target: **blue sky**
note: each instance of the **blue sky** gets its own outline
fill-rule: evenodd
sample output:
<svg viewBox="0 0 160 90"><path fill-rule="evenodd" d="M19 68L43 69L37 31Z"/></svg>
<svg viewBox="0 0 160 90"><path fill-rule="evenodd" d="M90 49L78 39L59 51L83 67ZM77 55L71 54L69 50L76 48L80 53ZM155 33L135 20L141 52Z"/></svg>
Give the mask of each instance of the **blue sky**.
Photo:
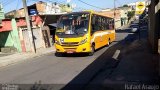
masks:
<svg viewBox="0 0 160 90"><path fill-rule="evenodd" d="M5 12L8 12L12 10L22 8L22 0L0 0L0 4L1 2L3 6ZM89 4L102 8L113 8L113 1L115 0L80 0L83 1ZM95 10L100 10L100 9L90 6L80 2L81 1L75 0L71 0L71 2L69 3L76 4L76 7L74 11L78 11L83 9L87 9L92 10L90 9ZM141 0L116 0L116 6L120 6L125 4L134 2L139 1L143 1ZM67 0L27 0L27 5L30 5L38 1L51 1L55 2L57 1L61 3L66 3Z"/></svg>

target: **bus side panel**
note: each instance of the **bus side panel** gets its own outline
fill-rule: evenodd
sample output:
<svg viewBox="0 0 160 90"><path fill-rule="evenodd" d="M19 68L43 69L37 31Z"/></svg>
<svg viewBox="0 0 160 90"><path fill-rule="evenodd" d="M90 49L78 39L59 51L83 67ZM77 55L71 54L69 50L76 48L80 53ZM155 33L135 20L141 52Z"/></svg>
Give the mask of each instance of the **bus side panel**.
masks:
<svg viewBox="0 0 160 90"><path fill-rule="evenodd" d="M92 39L92 43L95 43L95 49L99 49L97 48L101 47L101 42L100 44L101 38L100 34L99 36L100 33L96 32L92 35L91 41Z"/></svg>
<svg viewBox="0 0 160 90"><path fill-rule="evenodd" d="M110 30L110 42L113 42L115 39L115 30Z"/></svg>
<svg viewBox="0 0 160 90"><path fill-rule="evenodd" d="M109 34L105 34L105 36L104 34L102 38L103 40L103 46L107 45L109 39L107 38L109 38ZM107 32L106 30L105 32Z"/></svg>
<svg viewBox="0 0 160 90"><path fill-rule="evenodd" d="M95 49L96 49L100 48L104 46L108 43L109 33L110 32L104 31L99 31L95 32L92 36L92 40L95 44Z"/></svg>

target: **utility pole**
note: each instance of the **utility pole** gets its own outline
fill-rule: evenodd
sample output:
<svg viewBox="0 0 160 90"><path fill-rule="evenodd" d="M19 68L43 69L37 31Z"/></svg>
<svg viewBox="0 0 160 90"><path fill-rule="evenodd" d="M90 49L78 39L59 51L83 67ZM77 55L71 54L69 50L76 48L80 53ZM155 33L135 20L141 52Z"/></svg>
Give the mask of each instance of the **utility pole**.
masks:
<svg viewBox="0 0 160 90"><path fill-rule="evenodd" d="M115 10L116 12L116 7L115 0L114 1L114 20L115 18L116 13Z"/></svg>
<svg viewBox="0 0 160 90"><path fill-rule="evenodd" d="M115 0L114 1L114 28L116 28L115 20L116 16L116 5Z"/></svg>
<svg viewBox="0 0 160 90"><path fill-rule="evenodd" d="M27 28L29 32L29 37L31 44L31 48L33 52L34 50L34 53L36 53L36 49L33 35L33 31L31 27L31 23L30 18L28 12L27 3L26 5L26 0L22 0L24 9L26 22L27 24Z"/></svg>

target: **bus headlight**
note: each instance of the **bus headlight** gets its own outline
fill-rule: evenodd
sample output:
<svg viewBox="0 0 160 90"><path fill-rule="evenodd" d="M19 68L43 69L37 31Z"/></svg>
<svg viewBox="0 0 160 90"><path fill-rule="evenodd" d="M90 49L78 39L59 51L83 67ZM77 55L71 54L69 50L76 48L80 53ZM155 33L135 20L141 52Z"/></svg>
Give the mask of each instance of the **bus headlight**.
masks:
<svg viewBox="0 0 160 90"><path fill-rule="evenodd" d="M60 42L59 41L55 39L55 43L59 45L60 45Z"/></svg>
<svg viewBox="0 0 160 90"><path fill-rule="evenodd" d="M80 41L80 45L83 44L87 42L87 38L84 39Z"/></svg>

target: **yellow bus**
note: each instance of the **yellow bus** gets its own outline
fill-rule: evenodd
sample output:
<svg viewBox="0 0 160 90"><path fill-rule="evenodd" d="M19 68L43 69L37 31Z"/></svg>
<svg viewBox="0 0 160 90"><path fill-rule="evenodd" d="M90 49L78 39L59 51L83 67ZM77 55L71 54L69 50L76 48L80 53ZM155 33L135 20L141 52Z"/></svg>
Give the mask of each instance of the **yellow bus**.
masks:
<svg viewBox="0 0 160 90"><path fill-rule="evenodd" d="M107 46L113 41L115 40L115 33L114 24L114 20L113 18L104 16L92 11L85 11L81 12L74 12L67 14L61 16L57 23L57 28L55 34L55 44L56 52L55 54L70 53L88 53L89 55L93 55L96 49L100 48L106 45Z"/></svg>

